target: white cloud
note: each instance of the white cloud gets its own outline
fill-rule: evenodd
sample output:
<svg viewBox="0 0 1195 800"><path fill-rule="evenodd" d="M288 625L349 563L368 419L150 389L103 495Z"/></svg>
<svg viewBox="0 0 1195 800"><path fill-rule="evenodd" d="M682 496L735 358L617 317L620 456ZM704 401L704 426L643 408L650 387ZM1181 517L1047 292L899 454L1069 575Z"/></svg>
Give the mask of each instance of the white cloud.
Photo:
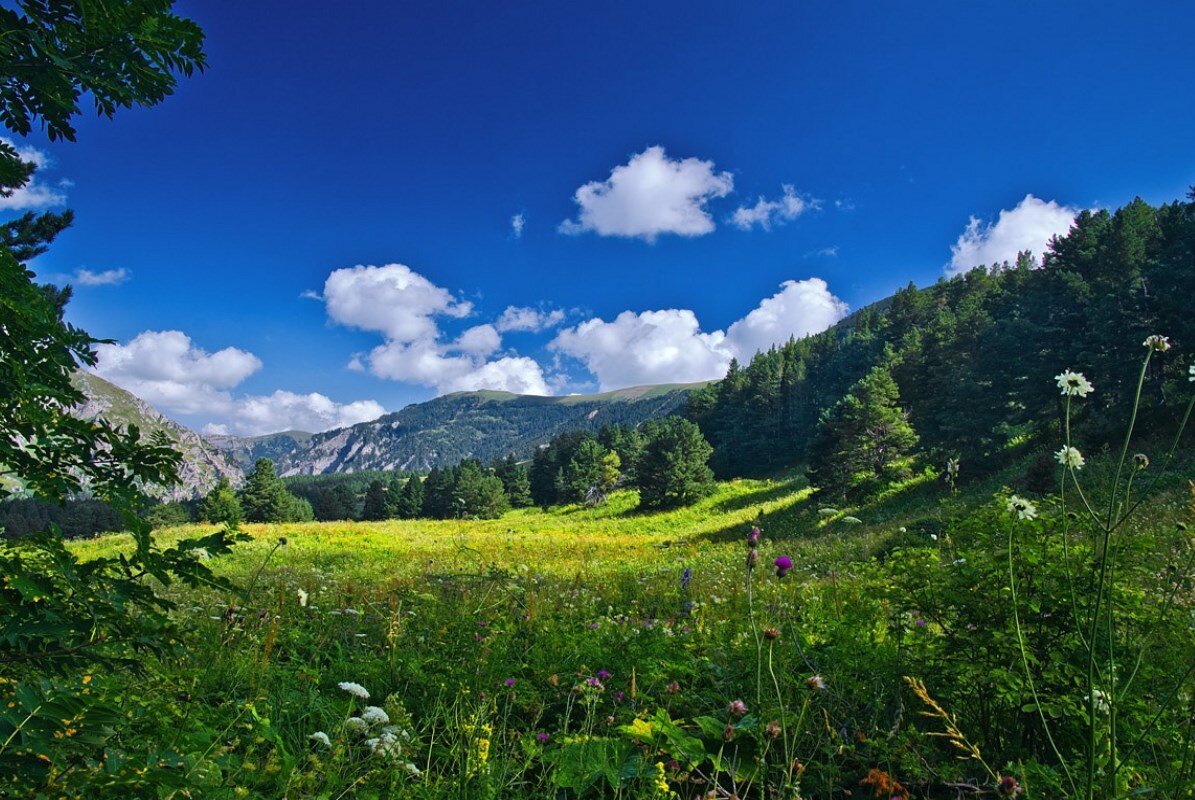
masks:
<svg viewBox="0 0 1195 800"><path fill-rule="evenodd" d="M73 276L73 282L81 286L103 286L118 285L127 281L130 276L129 271L123 268L113 269L96 272L81 267Z"/></svg>
<svg viewBox="0 0 1195 800"><path fill-rule="evenodd" d="M206 417L213 420L204 429L210 432L222 431L250 435L293 429L319 431L376 418L386 411L372 399L340 404L319 393L300 394L279 390L270 395L234 397L230 391L262 367L261 360L251 353L230 346L211 354L199 347L182 331L145 331L126 344L102 344L97 347L99 360L94 372L133 393L162 412Z"/></svg>
<svg viewBox="0 0 1195 800"><path fill-rule="evenodd" d="M194 414L224 409L232 402L227 390L237 385L261 368L262 362L253 354L230 346L211 354L196 346L186 334L180 331L144 331L126 344L102 344L97 347L99 361L95 371L102 377L119 385L161 410L185 414Z"/></svg>
<svg viewBox="0 0 1195 800"><path fill-rule="evenodd" d="M531 359L508 356L487 360L501 348L501 336L496 325L484 324L468 328L453 342L443 342L437 317L463 318L472 312L472 304L455 299L453 294L403 265L361 266L333 271L325 283L323 295L330 318L335 322L381 333L386 340L367 354L369 370L378 377L430 386L441 392L481 389L494 389L533 394L549 394L539 365ZM354 355L347 368L363 369L366 360Z"/></svg>
<svg viewBox="0 0 1195 800"><path fill-rule="evenodd" d="M329 317L340 324L383 333L395 341L408 342L438 334L434 316L465 317L472 313L472 303L455 299L452 294L403 264L388 264L383 266L358 266L336 270L329 274L324 287L323 296Z"/></svg>
<svg viewBox="0 0 1195 800"><path fill-rule="evenodd" d="M242 435L257 435L287 430L318 432L373 420L386 413L385 409L376 401L366 400L340 404L320 393L300 394L277 389L272 395L248 396L237 399L226 415L227 422L219 424L223 429ZM204 432L211 432L211 425Z"/></svg>
<svg viewBox="0 0 1195 800"><path fill-rule="evenodd" d="M1019 252L1030 250L1040 259L1052 237L1066 235L1080 210L1051 201L1047 202L1028 194L1015 208L1001 210L995 223L985 223L972 215L966 228L952 247L952 260L946 268L946 274L956 275L981 265L985 266L1005 262L1014 263Z"/></svg>
<svg viewBox="0 0 1195 800"><path fill-rule="evenodd" d="M562 310L556 309L549 311L544 311L529 307L508 306L503 312L495 324L496 329L501 332L521 331L532 332L538 332L555 326L563 322L565 316Z"/></svg>
<svg viewBox="0 0 1195 800"><path fill-rule="evenodd" d="M769 201L760 195L755 205L750 207L740 206L731 217L731 221L742 230L749 230L756 225L766 231L770 231L773 225L779 225L794 220L808 211L817 209L820 205L820 200L800 196L792 185L784 184L782 197Z"/></svg>
<svg viewBox="0 0 1195 800"><path fill-rule="evenodd" d="M605 390L644 384L702 381L723 377L732 357L747 360L758 350L825 329L846 314L847 306L832 295L822 279L814 278L803 281L786 281L776 295L765 299L754 310L724 331L703 332L694 312L683 308L640 312L624 311L610 322L595 318L560 332L549 346L553 351L581 360Z"/></svg>
<svg viewBox="0 0 1195 800"><path fill-rule="evenodd" d="M63 205L66 201L66 194L60 190L71 185L69 181L61 181L56 187L42 182L35 173L26 185L14 190L6 197L0 196L0 210L14 211L39 210ZM35 164L39 171L50 165L49 155L33 147L21 146L9 139L0 136L1 141L14 148L21 160Z"/></svg>
<svg viewBox="0 0 1195 800"><path fill-rule="evenodd" d="M526 221L524 213L519 213L511 217L512 236L517 239L522 237Z"/></svg>
<svg viewBox="0 0 1195 800"><path fill-rule="evenodd" d="M740 360L748 360L757 352L766 350L774 344L780 344L791 338L800 338L824 330L845 316L849 307L829 291L827 283L818 277L800 281L789 280L783 283L779 292L761 301L758 307L729 327L726 336L729 346Z"/></svg>
<svg viewBox="0 0 1195 800"><path fill-rule="evenodd" d="M469 355L484 358L489 356L499 349L501 342L501 338L497 329L492 324L482 324L466 330L458 337L453 348Z"/></svg>
<svg viewBox="0 0 1195 800"><path fill-rule="evenodd" d="M715 229L714 221L705 208L709 200L726 196L733 188L733 176L728 172L715 173L713 162L692 158L669 160L662 146L653 146L631 157L627 164L615 167L607 180L587 183L576 191L574 199L580 208L578 218L561 223L558 230L567 234L594 232L603 236L642 238L650 242L660 235L668 233L686 236L698 236L710 233Z"/></svg>

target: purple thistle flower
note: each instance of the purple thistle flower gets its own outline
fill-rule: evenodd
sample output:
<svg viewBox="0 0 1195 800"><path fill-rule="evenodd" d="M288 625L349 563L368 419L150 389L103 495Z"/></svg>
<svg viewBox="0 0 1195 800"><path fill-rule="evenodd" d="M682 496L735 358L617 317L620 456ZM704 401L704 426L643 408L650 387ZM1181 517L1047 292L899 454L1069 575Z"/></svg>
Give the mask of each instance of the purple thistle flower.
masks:
<svg viewBox="0 0 1195 800"><path fill-rule="evenodd" d="M783 578L793 567L792 559L786 555L781 555L775 559L774 564L776 568L778 578Z"/></svg>
<svg viewBox="0 0 1195 800"><path fill-rule="evenodd" d="M760 539L761 533L760 529L757 527L753 527L747 538L747 545L754 548L758 543Z"/></svg>
<svg viewBox="0 0 1195 800"><path fill-rule="evenodd" d="M539 732L536 736L537 740L541 743L546 743L550 740L550 735L545 732Z"/></svg>
<svg viewBox="0 0 1195 800"><path fill-rule="evenodd" d="M516 679L512 677L506 678L505 685L508 687L514 687L516 684Z"/></svg>
<svg viewBox="0 0 1195 800"><path fill-rule="evenodd" d="M597 674L597 677L603 681L607 680L612 677L611 673L604 669L600 669Z"/></svg>
<svg viewBox="0 0 1195 800"><path fill-rule="evenodd" d="M747 563L747 569L750 570L754 568L758 562L760 557L759 551L753 548L748 552Z"/></svg>

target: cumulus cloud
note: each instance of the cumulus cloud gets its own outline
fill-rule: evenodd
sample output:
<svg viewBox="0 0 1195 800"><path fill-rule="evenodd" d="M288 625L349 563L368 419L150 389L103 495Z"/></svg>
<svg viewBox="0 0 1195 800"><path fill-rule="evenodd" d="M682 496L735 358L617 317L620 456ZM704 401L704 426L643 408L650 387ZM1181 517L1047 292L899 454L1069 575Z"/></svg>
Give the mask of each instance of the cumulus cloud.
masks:
<svg viewBox="0 0 1195 800"><path fill-rule="evenodd" d="M6 197L0 195L0 210L15 211L38 210L64 205L66 201L66 195L62 190L71 184L67 181L61 181L57 186L44 183L36 173L24 186L14 190ZM36 148L21 145L1 136L0 140L14 149L21 160L35 164L39 172L50 164L49 156L44 152Z"/></svg>
<svg viewBox="0 0 1195 800"><path fill-rule="evenodd" d="M586 183L575 192L574 199L579 207L578 218L564 221L558 228L562 233L573 234L592 232L602 235L644 239L650 242L661 234L696 236L708 234L715 229L715 222L706 209L709 200L726 196L733 190L733 176L728 172L715 172L713 162L692 158L673 160L668 158L663 147L653 146L631 157L628 163L614 168L606 180Z"/></svg>
<svg viewBox="0 0 1195 800"><path fill-rule="evenodd" d="M388 264L383 266L359 266L332 271L325 282L323 297L330 318L343 325L382 333L391 339L405 342L436 335L438 331L434 316L465 317L472 313L472 303L457 299L449 292L403 264Z"/></svg>
<svg viewBox="0 0 1195 800"><path fill-rule="evenodd" d="M130 276L129 271L123 268L113 269L95 272L82 267L74 273L73 282L80 286L110 286L122 284L128 280Z"/></svg>
<svg viewBox="0 0 1195 800"><path fill-rule="evenodd" d="M340 404L319 393L299 394L279 390L270 395L234 397L230 391L262 367L261 360L251 353L232 347L209 353L198 346L182 331L144 331L126 344L103 344L96 347L99 360L94 370L97 374L129 391L163 412L214 418L204 429L210 432L227 432L250 435L293 429L319 431L376 418L386 411L372 399Z"/></svg>
<svg viewBox="0 0 1195 800"><path fill-rule="evenodd" d="M176 331L144 331L126 344L102 344L97 347L99 361L95 370L100 376L121 386L161 410L185 414L194 414L226 409L232 400L227 390L237 385L261 368L262 362L253 354L230 346L210 354L196 345L184 332Z"/></svg>
<svg viewBox="0 0 1195 800"><path fill-rule="evenodd" d="M748 360L757 352L766 350L775 344L786 342L789 338L800 338L824 330L846 315L849 307L830 292L827 283L818 277L800 281L789 280L783 283L779 292L761 301L756 308L728 328L726 336L728 344L740 360Z"/></svg>
<svg viewBox="0 0 1195 800"><path fill-rule="evenodd" d="M540 366L532 359L509 356L489 360L501 347L500 329L493 323L468 327L455 341L444 341L439 324L439 317L458 318L472 314L472 304L455 298L452 293L402 264L379 266L360 266L332 271L324 285L323 297L330 318L337 323L381 333L385 339L364 358L355 355L348 365L350 369L361 369L367 361L370 372L379 377L423 385L445 392L480 389L493 389L530 394L549 394Z"/></svg>
<svg viewBox="0 0 1195 800"><path fill-rule="evenodd" d="M1052 237L1066 235L1080 210L1051 201L1046 202L1028 193L1014 208L1001 210L995 223L986 223L972 215L966 228L952 247L952 258L946 269L947 274L956 275L981 265L997 264L1006 261L1013 263L1020 251L1032 251L1040 259Z"/></svg>
<svg viewBox="0 0 1195 800"><path fill-rule="evenodd" d="M562 323L565 316L562 310L556 309L549 311L545 311L529 307L508 306L495 323L496 329L500 332L536 332L548 329Z"/></svg>
<svg viewBox="0 0 1195 800"><path fill-rule="evenodd" d="M783 195L773 201L760 196L754 206L740 206L731 217L731 221L742 230L749 230L757 225L765 231L770 231L773 225L780 225L795 219L808 211L817 209L820 205L820 201L799 195L792 185L786 184L782 186Z"/></svg>
<svg viewBox="0 0 1195 800"><path fill-rule="evenodd" d="M227 422L210 424L203 429L207 433L232 432L241 435L257 435L287 430L318 432L374 420L387 412L380 404L372 400L338 403L320 393L300 394L277 389L272 395L240 397L226 413Z"/></svg>
<svg viewBox="0 0 1195 800"><path fill-rule="evenodd" d="M517 239L522 237L526 221L523 213L519 213L512 216L511 221L512 236Z"/></svg>
<svg viewBox="0 0 1195 800"><path fill-rule="evenodd" d="M611 321L594 318L560 332L548 347L557 353L579 359L597 379L603 390L646 384L710 380L723 377L732 357L747 360L756 352L789 339L819 332L843 317L848 306L832 295L822 279L813 278L802 281L786 281L777 294L760 302L755 309L724 331L703 332L694 312L683 308L640 312L624 311Z"/></svg>

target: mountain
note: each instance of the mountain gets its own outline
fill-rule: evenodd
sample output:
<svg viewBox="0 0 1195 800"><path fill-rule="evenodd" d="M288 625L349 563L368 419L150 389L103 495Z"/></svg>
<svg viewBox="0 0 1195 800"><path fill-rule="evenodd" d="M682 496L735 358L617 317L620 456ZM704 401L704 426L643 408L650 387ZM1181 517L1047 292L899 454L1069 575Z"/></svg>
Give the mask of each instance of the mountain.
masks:
<svg viewBox="0 0 1195 800"><path fill-rule="evenodd" d="M309 444L313 434L307 432L290 430L281 432L249 437L242 437L230 435L205 435L204 438L212 445L230 457L246 472L252 469L255 461L260 458L269 458L277 463L290 454Z"/></svg>
<svg viewBox="0 0 1195 800"><path fill-rule="evenodd" d="M529 458L536 447L561 432L571 430L597 430L606 425L618 423L634 425L681 410L689 393L705 383L633 387L600 394L553 397L521 395L496 391L458 392L409 406L366 423L317 434L279 460L279 472L284 475L354 472L369 469L423 470L456 463L469 456L486 462L510 453Z"/></svg>
<svg viewBox="0 0 1195 800"><path fill-rule="evenodd" d="M101 417L118 426L136 425L146 435L162 431L184 456L179 468L179 484L161 495L163 499L184 500L209 491L221 476L227 477L236 485L243 480L242 471L230 457L194 432L167 418L151 406L136 396L93 374L78 371L73 378L76 387L87 396L86 402L74 410L75 414L86 419Z"/></svg>

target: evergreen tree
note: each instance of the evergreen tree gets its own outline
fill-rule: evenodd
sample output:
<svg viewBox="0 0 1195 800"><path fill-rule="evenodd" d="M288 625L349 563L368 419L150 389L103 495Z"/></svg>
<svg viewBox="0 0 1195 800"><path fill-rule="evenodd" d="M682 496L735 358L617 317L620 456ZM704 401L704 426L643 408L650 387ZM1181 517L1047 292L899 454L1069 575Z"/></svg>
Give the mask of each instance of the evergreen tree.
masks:
<svg viewBox="0 0 1195 800"><path fill-rule="evenodd" d="M366 492L362 512L362 519L370 521L380 521L388 518L388 499L385 484L380 480L372 480Z"/></svg>
<svg viewBox="0 0 1195 800"><path fill-rule="evenodd" d="M277 475L273 461L266 458L260 458L255 463L253 471L249 475L239 497L245 518L248 522L286 522L310 520L314 516L311 504L307 501L296 497L289 492L282 481Z"/></svg>
<svg viewBox="0 0 1195 800"><path fill-rule="evenodd" d="M675 417L649 421L644 427L645 445L639 465L636 483L639 490L641 508L652 510L688 505L709 494L713 488L713 474L708 464L712 449L696 424L686 419Z"/></svg>
<svg viewBox="0 0 1195 800"><path fill-rule="evenodd" d="M502 482L495 474L484 469L480 463L472 459L466 459L454 470L455 476L454 498L456 502L453 518L493 519L499 517L510 508Z"/></svg>
<svg viewBox="0 0 1195 800"><path fill-rule="evenodd" d="M562 499L568 502L586 501L595 491L599 491L603 481L603 460L607 452L595 438L587 437L578 444L565 468L564 476L566 496Z"/></svg>
<svg viewBox="0 0 1195 800"><path fill-rule="evenodd" d="M424 510L424 483L417 475L411 475L402 487L395 505L395 515L401 519L414 519L420 517Z"/></svg>
<svg viewBox="0 0 1195 800"><path fill-rule="evenodd" d="M243 519L242 507L236 493L227 477L221 476L214 487L205 498L200 507L200 519L206 522L236 528Z"/></svg>
<svg viewBox="0 0 1195 800"><path fill-rule="evenodd" d="M873 486L877 480L898 478L907 475L908 458L919 439L900 404L899 390L886 366L876 366L848 392L846 396L825 413L810 451L810 469L815 485L831 495L847 496L859 489Z"/></svg>
<svg viewBox="0 0 1195 800"><path fill-rule="evenodd" d="M423 503L421 516L433 519L448 519L452 517L455 505L453 495L455 482L450 469L444 469L437 467L430 471L423 485Z"/></svg>
<svg viewBox="0 0 1195 800"><path fill-rule="evenodd" d="M533 504L528 467L517 461L512 453L505 458L495 462L494 472L501 480L511 508L529 507Z"/></svg>

